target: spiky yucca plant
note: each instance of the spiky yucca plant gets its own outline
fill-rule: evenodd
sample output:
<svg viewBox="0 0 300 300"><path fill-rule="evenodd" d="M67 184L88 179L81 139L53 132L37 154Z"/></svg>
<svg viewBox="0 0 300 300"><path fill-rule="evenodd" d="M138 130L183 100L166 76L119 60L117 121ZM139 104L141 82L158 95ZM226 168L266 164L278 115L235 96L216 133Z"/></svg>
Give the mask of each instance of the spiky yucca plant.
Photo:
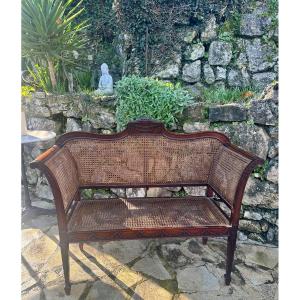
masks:
<svg viewBox="0 0 300 300"><path fill-rule="evenodd" d="M73 56L73 51L77 51L83 48L87 41L83 30L88 26L86 20L78 24L73 21L84 10L79 8L82 0L73 5L77 0L22 0L22 55L28 58L34 63L45 64L48 66L52 87L56 89L57 83L57 79L55 71L55 64L59 62L65 63L71 65L76 63Z"/></svg>

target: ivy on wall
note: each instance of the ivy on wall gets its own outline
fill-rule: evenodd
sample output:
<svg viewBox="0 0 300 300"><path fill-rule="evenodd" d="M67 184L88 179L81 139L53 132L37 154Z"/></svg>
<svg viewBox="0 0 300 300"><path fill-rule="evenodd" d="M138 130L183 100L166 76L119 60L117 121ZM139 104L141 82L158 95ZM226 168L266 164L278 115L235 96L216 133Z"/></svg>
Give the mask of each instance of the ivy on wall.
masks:
<svg viewBox="0 0 300 300"><path fill-rule="evenodd" d="M80 6L85 9L80 18L88 18L90 26L87 30L87 34L89 41L88 49L93 58L91 67L92 73L92 84L94 84L94 88L96 88L100 74L100 65L105 62L109 65L110 71L115 80L121 78L121 62L119 57L116 52L116 39L118 35L118 30L116 22L115 15L113 8L113 0L84 0Z"/></svg>
<svg viewBox="0 0 300 300"><path fill-rule="evenodd" d="M89 39L89 50L93 55L92 65L94 86L98 83L100 65L104 62L108 63L111 72L116 82L123 75L137 74L144 76L154 74L156 68L176 58L176 54L182 51L182 41L181 30L195 27L199 35L203 31L207 17L214 15L219 26L218 33L220 39L235 44L236 33L239 29L239 21L240 15L255 6L256 0L188 0L184 1L178 0L86 0L80 5L85 8L82 18L89 18L91 26L87 29L87 35ZM276 16L277 10L277 0L266 0L270 10L269 14ZM195 41L201 37L197 36ZM276 17L273 22L276 23Z"/></svg>
<svg viewBox="0 0 300 300"><path fill-rule="evenodd" d="M97 47L99 43L104 42L112 42L116 34L117 28L116 29L115 17L114 12L112 8L113 2L112 0L96 0L98 1L90 0L86 0L82 2L81 6L85 9L81 17L85 19L88 18L89 20L90 26L87 31L87 34L89 38L91 46Z"/></svg>
<svg viewBox="0 0 300 300"><path fill-rule="evenodd" d="M190 16L196 1L191 0L183 2L179 0L172 1L170 0L127 0L123 1L116 1L114 6L118 27L131 36L131 44L134 48L134 58L138 59L137 73L147 76L152 66L151 58L154 57L160 61L164 58L170 59L167 54L169 49L172 48L179 38L177 34L174 34L174 25L183 24ZM128 60L132 59L131 55L132 49L128 47L126 55Z"/></svg>
<svg viewBox="0 0 300 300"><path fill-rule="evenodd" d="M129 69L126 73L137 73L141 75L149 75L156 64L162 64L167 60L171 60L175 50L180 52L180 45L182 37L179 31L184 28L195 26L202 31L205 21L205 17L212 14L216 15L218 23L223 22L230 16L233 11L237 12L241 10L241 4L239 1L217 0L208 1L204 0L189 0L185 1L177 0L126 0L120 1L114 3L115 16L118 27L128 34L131 39L131 47L127 47L127 56L128 64L135 65L135 69Z"/></svg>

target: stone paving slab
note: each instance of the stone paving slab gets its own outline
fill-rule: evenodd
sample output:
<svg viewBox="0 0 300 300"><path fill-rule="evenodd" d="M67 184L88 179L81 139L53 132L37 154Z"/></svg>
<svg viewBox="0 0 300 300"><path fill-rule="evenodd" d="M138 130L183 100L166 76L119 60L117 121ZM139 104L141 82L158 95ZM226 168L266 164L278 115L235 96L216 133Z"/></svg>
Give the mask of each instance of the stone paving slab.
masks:
<svg viewBox="0 0 300 300"><path fill-rule="evenodd" d="M145 274L160 280L168 280L173 278L171 276L162 263L159 258L158 255L154 255L153 257L149 256L147 256L143 258L134 264L132 268L137 271L141 272Z"/></svg>
<svg viewBox="0 0 300 300"><path fill-rule="evenodd" d="M272 246L237 242L235 266L232 275L232 282L230 286L224 285L226 238L209 238L207 245L202 245L202 238L177 238L125 241L85 243L83 252L79 249L78 244L70 244L70 276L72 284L71 295L67 297L64 292L64 281L59 244L58 231L55 216L34 216L22 222L22 300L89 299L108 299L163 300L234 299L278 299L278 249Z"/></svg>
<svg viewBox="0 0 300 300"><path fill-rule="evenodd" d="M148 280L141 283L141 284L136 287L134 295L129 299L139 300L143 299L144 300L171 300L173 299L173 295L171 292L152 281Z"/></svg>
<svg viewBox="0 0 300 300"><path fill-rule="evenodd" d="M189 266L177 272L177 276L178 286L179 290L186 292L196 292L200 291L205 292L212 291L220 289L220 285L218 277L217 277L204 266Z"/></svg>
<svg viewBox="0 0 300 300"><path fill-rule="evenodd" d="M253 285L261 285L267 283L271 283L274 281L271 273L267 271L255 268L251 268L243 265L236 265L236 269L238 270L240 274L246 282L250 282Z"/></svg>

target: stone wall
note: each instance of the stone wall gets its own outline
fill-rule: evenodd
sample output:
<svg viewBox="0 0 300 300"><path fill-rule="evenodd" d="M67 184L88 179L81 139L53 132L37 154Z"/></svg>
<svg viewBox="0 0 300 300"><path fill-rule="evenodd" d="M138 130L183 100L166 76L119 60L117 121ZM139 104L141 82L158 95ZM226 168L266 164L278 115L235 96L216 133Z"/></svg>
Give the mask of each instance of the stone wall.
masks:
<svg viewBox="0 0 300 300"><path fill-rule="evenodd" d="M168 28L169 32L165 32L164 28L158 29L150 35L150 40L161 41L156 44L148 45L148 51L147 64L150 69L147 75L151 75L165 80L180 81L185 85L193 86L198 83L208 86L225 87L247 87L251 86L255 89L261 90L277 78L278 66L278 29L276 17L276 12L270 1L256 1L252 0L236 1L205 1L200 0L196 6L189 0L185 4L191 6L190 15L185 14L174 23L172 28ZM145 42L143 31L138 31L134 36L134 32L123 31L123 47L121 51L124 55L123 60L129 74L137 73L145 76L145 52L138 51L140 43ZM161 37L165 35L169 36L172 31L173 41L172 46L163 44ZM153 27L158 26L154 21Z"/></svg>
<svg viewBox="0 0 300 300"><path fill-rule="evenodd" d="M230 137L232 142L247 150L251 151L266 160L265 165L254 172L248 182L243 202L241 217L239 238L243 240L248 239L276 244L278 240L278 86L271 86L264 91L260 97L251 101L247 104L237 103L222 105L207 106L203 103L197 102L185 110L181 119L177 126L176 131L191 132L201 130L217 130L225 133ZM30 98L23 98L23 104L26 110L28 129L50 130L55 131L57 135L67 132L81 130L108 134L116 130L115 109L115 96L97 99L84 94L54 95L37 92ZM152 196L166 196L187 194L192 195L203 195L203 188L193 187L176 188L152 188L147 191L143 189L135 189L87 190L83 193L83 197L113 197L114 195L135 197ZM46 180L36 171L28 168L27 172L29 181L31 194L34 205L42 207L53 207L53 196ZM27 163L52 144L46 143L25 147Z"/></svg>
<svg viewBox="0 0 300 300"><path fill-rule="evenodd" d="M261 242L278 243L278 84L273 86L267 87L258 99L251 100L248 104L235 103L224 105L215 105L208 107L208 121L199 111L204 109L205 103L199 103L190 110L187 111L188 122L183 123L183 131L190 132L202 130L214 130L222 132L229 136L232 142L244 149L252 152L265 160L265 164L254 171L247 184L242 206L239 238L243 240L249 238Z"/></svg>

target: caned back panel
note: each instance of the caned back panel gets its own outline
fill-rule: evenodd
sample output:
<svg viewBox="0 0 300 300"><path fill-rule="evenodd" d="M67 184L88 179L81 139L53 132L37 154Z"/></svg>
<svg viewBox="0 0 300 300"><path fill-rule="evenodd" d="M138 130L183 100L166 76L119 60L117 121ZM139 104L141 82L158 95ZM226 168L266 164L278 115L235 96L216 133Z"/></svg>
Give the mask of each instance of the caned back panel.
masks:
<svg viewBox="0 0 300 300"><path fill-rule="evenodd" d="M68 205L73 199L77 191L78 187L78 178L76 166L74 159L67 148L61 148L49 159L45 163L45 164L53 174L56 180L58 185L61 192L64 208L66 209Z"/></svg>
<svg viewBox="0 0 300 300"><path fill-rule="evenodd" d="M212 164L211 172L209 178L209 184L226 200L231 204L234 204L235 196L236 191L241 177L243 172L248 165L252 161L236 152L231 150L224 146L221 146Z"/></svg>
<svg viewBox="0 0 300 300"><path fill-rule="evenodd" d="M120 139L110 140L79 138L67 141L64 146L69 150L77 163L79 175L79 182L81 186L94 185L100 184L105 185L139 185L139 186L155 184L196 183L194 184L207 183L210 169L213 159L218 150L222 144L218 139L206 137L205 138L185 139L173 139L160 135L151 135L145 136L139 135L129 136Z"/></svg>

